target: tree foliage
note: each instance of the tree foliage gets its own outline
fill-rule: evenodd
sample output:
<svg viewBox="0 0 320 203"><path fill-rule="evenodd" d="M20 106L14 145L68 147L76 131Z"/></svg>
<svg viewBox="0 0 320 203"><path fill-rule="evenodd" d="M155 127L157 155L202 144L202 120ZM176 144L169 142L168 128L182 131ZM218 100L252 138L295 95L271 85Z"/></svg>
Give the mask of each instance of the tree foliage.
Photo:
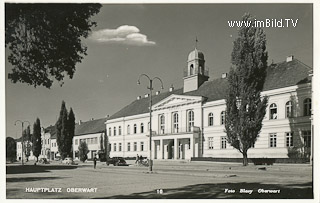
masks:
<svg viewBox="0 0 320 203"><path fill-rule="evenodd" d="M87 159L87 155L89 152L88 147L86 142L81 141L79 144L78 150L79 150L80 161L85 162Z"/></svg>
<svg viewBox="0 0 320 203"><path fill-rule="evenodd" d="M267 97L261 98L261 94L266 76L267 61L268 55L266 49L266 36L264 32L261 28L249 27L241 27L238 32L238 36L234 42L234 44L231 59L232 66L228 78L228 90L226 102L227 106L226 113L226 121L225 125L227 134L228 141L232 146L240 151L243 155L243 165L248 165L247 152L254 144L262 128L262 121L266 113ZM244 21L254 21L254 18L249 14L245 14L242 19Z"/></svg>
<svg viewBox="0 0 320 203"><path fill-rule="evenodd" d="M16 141L11 137L7 137L6 140L6 160L9 161L14 162L16 159Z"/></svg>
<svg viewBox="0 0 320 203"><path fill-rule="evenodd" d="M40 86L51 87L55 79L62 85L64 77L67 76L72 79L75 71L75 65L81 62L88 48L80 42L81 40L88 37L92 27L96 26L96 23L89 19L100 11L101 4L39 4L5 3L5 45L9 48L10 52L8 60L13 66L12 72L8 74L8 78L14 83L21 82L35 87Z"/></svg>
<svg viewBox="0 0 320 203"><path fill-rule="evenodd" d="M41 127L40 120L41 119L37 118L33 126L32 143L32 150L33 154L37 159L38 162L38 158L41 152L42 143L41 142Z"/></svg>
<svg viewBox="0 0 320 203"><path fill-rule="evenodd" d="M69 115L64 102L63 100L62 103L59 118L55 126L56 127L57 137L58 150L63 160L66 157L71 156L72 150L72 142L74 134L75 126L75 117L72 109L70 109Z"/></svg>
<svg viewBox="0 0 320 203"><path fill-rule="evenodd" d="M24 153L26 157L26 158L28 162L28 159L31 154L32 146L31 147L32 138L31 140L32 136L31 138L30 126L28 126L23 132L24 148Z"/></svg>

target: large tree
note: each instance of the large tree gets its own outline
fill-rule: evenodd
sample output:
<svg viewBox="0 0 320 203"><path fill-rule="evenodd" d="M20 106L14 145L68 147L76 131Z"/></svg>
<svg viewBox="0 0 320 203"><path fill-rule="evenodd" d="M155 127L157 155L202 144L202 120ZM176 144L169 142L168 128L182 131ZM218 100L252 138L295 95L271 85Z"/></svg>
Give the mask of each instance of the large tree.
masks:
<svg viewBox="0 0 320 203"><path fill-rule="evenodd" d="M261 94L266 76L267 61L268 55L266 49L266 36L262 28L252 27L241 27L238 31L238 37L235 39L231 59L232 66L228 78L228 90L226 102L227 107L226 112L226 121L225 126L229 143L243 154L243 164L244 166L248 165L248 159L247 152L254 144L262 128L262 121L265 115L268 98L264 97L262 99ZM245 14L242 18L243 21L250 21L253 23L254 19L250 14Z"/></svg>
<svg viewBox="0 0 320 203"><path fill-rule="evenodd" d="M32 149L33 155L37 158L37 162L38 162L38 158L41 152L41 127L40 120L41 119L37 118L33 126L32 143Z"/></svg>
<svg viewBox="0 0 320 203"><path fill-rule="evenodd" d="M55 79L62 85L65 76L69 76L69 78L73 78L76 63L81 62L87 50L86 46L82 44L81 40L88 37L92 27L97 25L90 18L101 10L101 4L41 4L5 3L5 43L10 51L8 58L13 67L12 72L8 74L8 78L14 83L19 82L26 83L35 87L40 86L51 87Z"/></svg>
<svg viewBox="0 0 320 203"><path fill-rule="evenodd" d="M11 137L7 137L6 140L6 160L12 162L14 162L16 159L16 141Z"/></svg>
<svg viewBox="0 0 320 203"><path fill-rule="evenodd" d="M62 103L59 118L55 126L57 135L57 139L58 149L63 160L64 158L72 155L72 142L75 130L75 116L73 112L72 108L70 108L70 113L67 112L66 106L64 101L62 101Z"/></svg>

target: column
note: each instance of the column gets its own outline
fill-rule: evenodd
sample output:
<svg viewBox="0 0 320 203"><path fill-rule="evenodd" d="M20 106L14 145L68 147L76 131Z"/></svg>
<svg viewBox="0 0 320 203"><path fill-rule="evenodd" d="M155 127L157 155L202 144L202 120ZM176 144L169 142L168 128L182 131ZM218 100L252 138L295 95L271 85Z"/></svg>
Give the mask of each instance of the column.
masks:
<svg viewBox="0 0 320 203"><path fill-rule="evenodd" d="M195 149L194 144L195 143L194 140L193 135L190 139L190 147L191 153L191 157L194 157L194 151L195 153L194 147Z"/></svg>
<svg viewBox="0 0 320 203"><path fill-rule="evenodd" d="M160 139L160 152L159 159L163 159L163 139Z"/></svg>
<svg viewBox="0 0 320 203"><path fill-rule="evenodd" d="M156 151L157 149L156 150L155 140L152 140L152 156L151 154L153 161L155 158Z"/></svg>
<svg viewBox="0 0 320 203"><path fill-rule="evenodd" d="M179 149L178 151L179 148L178 143L179 145L178 140L177 138L174 138L174 159L178 159L179 153Z"/></svg>

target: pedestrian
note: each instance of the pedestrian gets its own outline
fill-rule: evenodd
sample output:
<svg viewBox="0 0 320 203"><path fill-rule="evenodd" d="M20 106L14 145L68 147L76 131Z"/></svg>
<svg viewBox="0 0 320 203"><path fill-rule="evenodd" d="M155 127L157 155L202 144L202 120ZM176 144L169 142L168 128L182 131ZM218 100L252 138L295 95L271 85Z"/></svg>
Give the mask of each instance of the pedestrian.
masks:
<svg viewBox="0 0 320 203"><path fill-rule="evenodd" d="M94 164L94 169L96 169L96 165L97 161L96 155L93 160Z"/></svg>
<svg viewBox="0 0 320 203"><path fill-rule="evenodd" d="M137 153L135 164L137 164L139 160L139 155Z"/></svg>

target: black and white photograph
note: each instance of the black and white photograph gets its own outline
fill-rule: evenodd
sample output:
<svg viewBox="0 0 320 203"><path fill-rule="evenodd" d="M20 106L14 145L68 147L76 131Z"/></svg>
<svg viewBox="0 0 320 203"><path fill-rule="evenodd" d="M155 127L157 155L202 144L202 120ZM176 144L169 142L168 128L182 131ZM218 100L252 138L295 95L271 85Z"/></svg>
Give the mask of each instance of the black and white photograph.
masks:
<svg viewBox="0 0 320 203"><path fill-rule="evenodd" d="M316 172L318 159L316 117L318 113L319 99L316 95L315 87L319 87L315 59L316 23L314 2L259 3L255 2L124 2L92 1L88 2L12 1L2 2L4 20L1 34L3 67L2 75L3 91L3 144L6 148L5 159L3 190L4 200L61 199L163 199L210 199L219 200L228 199L233 201L247 199L276 201L283 200L319 202L319 189Z"/></svg>

